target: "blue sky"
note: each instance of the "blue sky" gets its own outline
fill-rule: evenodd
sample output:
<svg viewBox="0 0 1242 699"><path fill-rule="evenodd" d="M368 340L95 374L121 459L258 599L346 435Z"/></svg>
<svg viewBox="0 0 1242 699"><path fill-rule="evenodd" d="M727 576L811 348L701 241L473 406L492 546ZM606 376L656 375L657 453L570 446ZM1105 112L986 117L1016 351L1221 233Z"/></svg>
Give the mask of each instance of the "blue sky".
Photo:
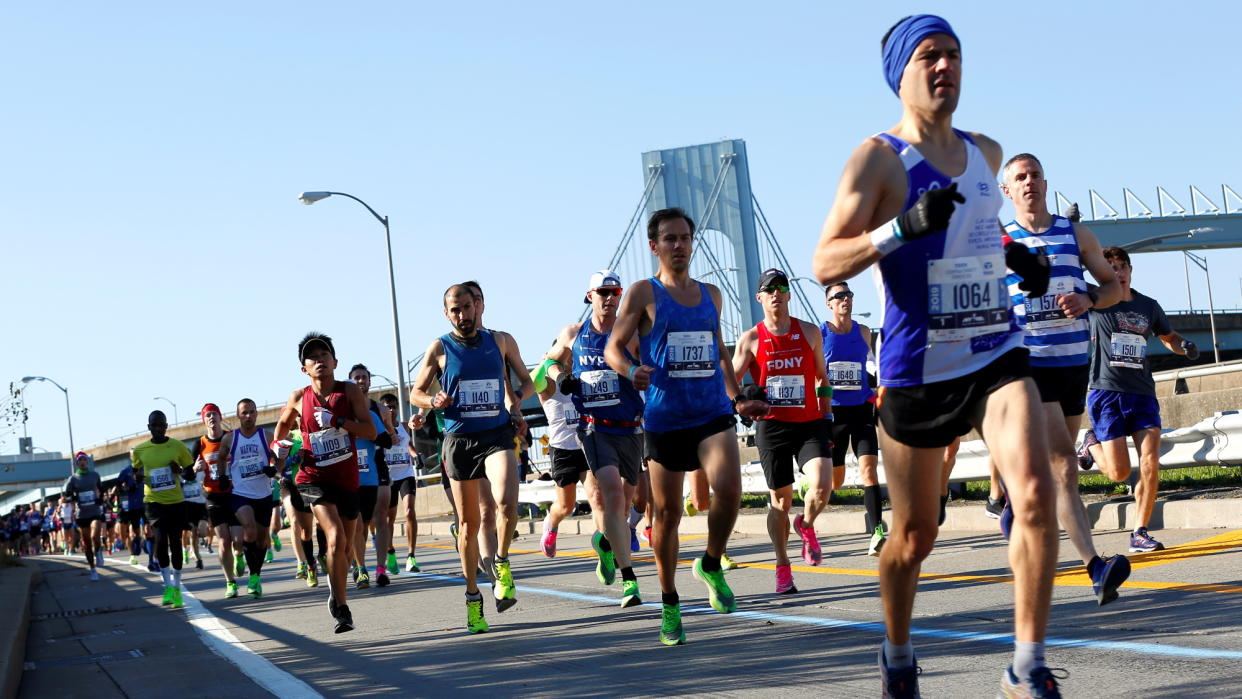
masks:
<svg viewBox="0 0 1242 699"><path fill-rule="evenodd" d="M804 273L846 157L863 137L896 123L900 106L880 77L879 38L898 17L930 8L905 2L836 7L827 3L491 3L457 4L284 2L214 6L211 11L166 4L11 4L0 13L0 58L6 66L4 169L0 170L0 234L8 262L2 285L8 331L0 345L0 381L42 373L70 387L78 447L141 430L158 394L176 401L183 420L205 402L282 401L301 382L295 342L311 327L333 335L343 364L361 361L390 377L394 366L382 228L353 202L336 198L305 208L294 199L301 190L332 189L354 193L391 218L404 349L410 359L449 327L440 312L439 292L451 282L477 277L488 293L488 325L512 331L530 361L579 313L585 280L609 258L642 191L641 151L733 138L747 139L753 186L789 258ZM1237 126L1242 120L1234 47L1242 12L1236 4L1046 3L1032 4L940 3L964 42L964 91L955 124L996 137L1008 153L1031 150L1043 159L1053 188L1083 202L1093 187L1117 207L1127 186L1152 205L1157 184L1181 196L1192 183L1215 197L1223 182L1241 190ZM1135 283L1173 309L1186 307L1180 254L1161 254L1136 259ZM42 448L67 449L61 395L47 384L29 389L30 431ZM1241 253L1211 251L1217 306L1239 307ZM876 310L870 282L860 280L857 310ZM1201 274L1191 277L1197 306L1206 298ZM12 432L1 437L0 454L17 450Z"/></svg>

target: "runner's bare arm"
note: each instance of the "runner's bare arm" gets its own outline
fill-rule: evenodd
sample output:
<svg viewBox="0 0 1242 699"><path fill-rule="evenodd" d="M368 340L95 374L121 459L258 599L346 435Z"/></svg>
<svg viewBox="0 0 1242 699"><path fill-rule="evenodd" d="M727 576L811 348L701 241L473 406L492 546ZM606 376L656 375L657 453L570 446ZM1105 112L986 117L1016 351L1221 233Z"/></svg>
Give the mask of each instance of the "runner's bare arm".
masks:
<svg viewBox="0 0 1242 699"><path fill-rule="evenodd" d="M229 457L231 452L232 436L232 431L226 431L222 437L217 455L218 473L223 474L228 474Z"/></svg>
<svg viewBox="0 0 1242 699"><path fill-rule="evenodd" d="M369 408L368 399L359 386L351 382L343 382L346 398L350 403L354 415L364 416L360 419L345 419L341 427L354 436L374 441L377 436L377 430L371 418Z"/></svg>
<svg viewBox="0 0 1242 699"><path fill-rule="evenodd" d="M815 363L816 375L816 388L829 387L830 383L828 378L823 349L823 341L818 327L808 322L800 320L802 332L807 339L812 351ZM817 398L821 412L829 416L832 412L831 396L819 396L817 391Z"/></svg>
<svg viewBox="0 0 1242 699"><path fill-rule="evenodd" d="M1088 297L1081 299L1082 303L1089 308L1101 309L1115 305L1122 298L1122 289L1109 262L1104 258L1098 239L1090 229L1081 223L1074 223L1074 229L1078 242L1080 261L1097 283L1097 302L1092 306ZM1086 293L1077 296L1087 297ZM1082 314L1077 312L1074 317Z"/></svg>
<svg viewBox="0 0 1242 699"><path fill-rule="evenodd" d="M650 329L650 319L654 314L654 294L650 281L642 280L633 284L623 295L617 318L605 349L605 361L615 371L631 380L636 390L644 390L649 386L651 374L654 368L632 363L625 355L624 348L630 347L644 328Z"/></svg>
<svg viewBox="0 0 1242 699"><path fill-rule="evenodd" d="M743 333L737 340L732 362L733 369L735 376L744 376L755 358L754 353L755 345L757 337L756 329L752 328Z"/></svg>
<svg viewBox="0 0 1242 699"><path fill-rule="evenodd" d="M442 369L443 348L440 339L435 339L424 353L423 363L419 368L410 392L410 400L413 405L424 410L431 410L436 407L433 403L440 397L441 402L449 401L440 407L445 407L451 403L451 398L442 389L434 396L427 393L435 379L441 375Z"/></svg>
<svg viewBox="0 0 1242 699"><path fill-rule="evenodd" d="M566 326L562 329L553 345L544 356L545 359L550 359L558 363L548 369L548 377L553 384L562 373L570 373L572 369L572 348L574 340L581 330L583 323L575 323Z"/></svg>
<svg viewBox="0 0 1242 699"><path fill-rule="evenodd" d="M299 388L293 392L282 410L274 429L273 440L278 441L287 439L291 431L297 426L303 389Z"/></svg>
<svg viewBox="0 0 1242 699"><path fill-rule="evenodd" d="M874 136L864 141L851 155L842 173L832 207L827 217L812 261L812 273L823 285L850 279L881 259L882 255L874 246L867 234L902 213L906 194L906 174L899 158L885 142Z"/></svg>

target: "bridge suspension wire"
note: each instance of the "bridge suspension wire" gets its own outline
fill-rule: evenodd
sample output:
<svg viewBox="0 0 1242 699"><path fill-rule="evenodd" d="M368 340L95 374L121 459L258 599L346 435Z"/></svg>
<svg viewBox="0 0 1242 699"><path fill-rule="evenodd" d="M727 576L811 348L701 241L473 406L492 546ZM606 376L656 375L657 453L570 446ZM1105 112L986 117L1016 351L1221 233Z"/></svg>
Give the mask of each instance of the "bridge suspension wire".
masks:
<svg viewBox="0 0 1242 699"><path fill-rule="evenodd" d="M635 233L643 211L663 170L663 164L650 168L642 193L620 242L609 261L607 269L617 271L622 262L626 262L628 267L625 272L636 272L638 265L631 256L627 259L627 250L634 238ZM585 321L590 312L590 305L580 313L579 322ZM639 275L628 276L628 283L632 283Z"/></svg>
<svg viewBox="0 0 1242 699"><path fill-rule="evenodd" d="M751 198L756 214L756 220L767 241L772 254L779 260L780 264L776 265L792 277L798 276L786 257L769 224L757 198L752 192ZM800 285L791 283L791 292L796 294L806 314L818 324L821 322L815 306L811 305Z"/></svg>
<svg viewBox="0 0 1242 699"><path fill-rule="evenodd" d="M706 231L711 229L709 225L710 218L714 213L728 172L733 162L733 154L721 157L723 162L717 174L708 198L698 219L698 231L696 238L700 244L695 246L695 253L701 250L705 253L710 264L723 275L727 268L722 264L712 248L711 243L706 242L704 235ZM732 284L727 283L727 278L723 278L720 286L723 290L723 295L732 303L740 318L741 312L741 303L737 291Z"/></svg>

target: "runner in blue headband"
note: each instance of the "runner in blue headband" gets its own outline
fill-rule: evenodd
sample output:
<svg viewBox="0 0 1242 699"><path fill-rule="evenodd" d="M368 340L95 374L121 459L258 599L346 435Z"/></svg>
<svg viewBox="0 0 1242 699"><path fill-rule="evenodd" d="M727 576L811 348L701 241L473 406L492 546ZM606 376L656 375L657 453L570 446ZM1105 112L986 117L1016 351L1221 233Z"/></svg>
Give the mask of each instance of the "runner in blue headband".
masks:
<svg viewBox="0 0 1242 699"><path fill-rule="evenodd" d="M947 21L937 15L921 14L907 17L898 22L882 40L883 69L886 80L895 95L898 94L902 75L915 49L923 39L930 35L941 33L951 36L960 44L960 40Z"/></svg>

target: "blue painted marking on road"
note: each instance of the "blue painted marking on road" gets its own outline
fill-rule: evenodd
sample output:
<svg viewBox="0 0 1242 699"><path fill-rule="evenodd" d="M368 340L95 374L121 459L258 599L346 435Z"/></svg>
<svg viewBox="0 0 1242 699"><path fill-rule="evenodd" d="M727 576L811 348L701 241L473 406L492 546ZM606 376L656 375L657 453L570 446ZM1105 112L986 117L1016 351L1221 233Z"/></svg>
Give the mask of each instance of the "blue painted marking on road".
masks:
<svg viewBox="0 0 1242 699"><path fill-rule="evenodd" d="M1242 660L1242 651L1181 646L1165 644L1049 637L1045 642L1045 646L1070 647L1153 655L1206 659L1225 659ZM762 621L785 622L825 628L847 628L884 633L884 623L739 610L734 612L730 616ZM989 633L945 629L912 627L911 636L1013 645L1013 634ZM616 605L619 601L613 598L524 585L518 590L537 594L584 602ZM465 583L461 577L422 573L413 573L418 576L438 580ZM683 614L717 613L709 607L682 605ZM644 602L643 606L656 610L660 610L661 604Z"/></svg>

